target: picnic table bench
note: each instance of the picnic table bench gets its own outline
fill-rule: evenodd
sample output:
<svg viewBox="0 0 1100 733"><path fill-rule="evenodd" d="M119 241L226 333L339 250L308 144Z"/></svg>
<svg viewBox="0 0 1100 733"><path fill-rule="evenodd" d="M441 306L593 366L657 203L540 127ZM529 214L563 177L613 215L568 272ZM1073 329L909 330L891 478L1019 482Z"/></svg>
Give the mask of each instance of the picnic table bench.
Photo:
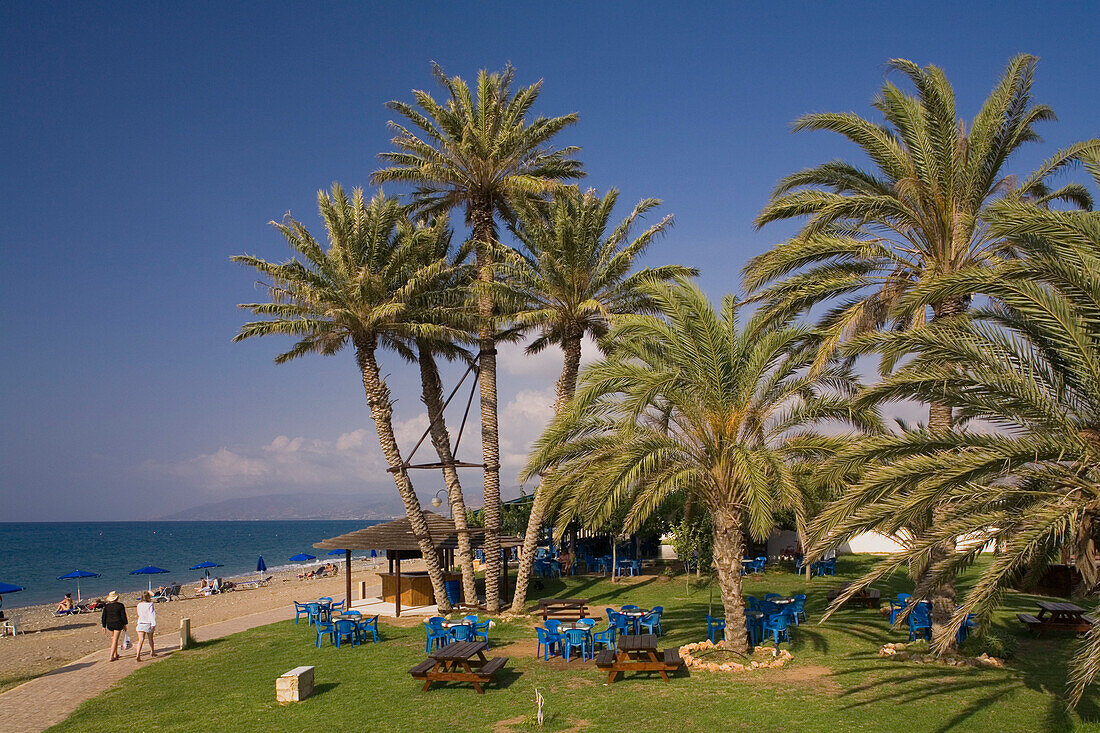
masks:
<svg viewBox="0 0 1100 733"><path fill-rule="evenodd" d="M432 652L428 658L410 669L410 674L413 678L425 680L421 691L427 691L433 682L442 681L471 682L475 690L480 694L485 693L481 685L496 680L496 674L509 662L507 657L487 659L484 654L487 644L482 641L469 641L452 643Z"/></svg>
<svg viewBox="0 0 1100 733"><path fill-rule="evenodd" d="M577 621L588 617L588 599L547 599L539 599L537 612L544 622L548 620L571 621Z"/></svg>
<svg viewBox="0 0 1100 733"><path fill-rule="evenodd" d="M1095 618L1085 614L1085 609L1071 603L1039 601L1040 610L1037 616L1019 612L1016 617L1038 636L1042 636L1043 632L1050 630L1063 630L1081 633L1089 631L1097 622Z"/></svg>
<svg viewBox="0 0 1100 733"><path fill-rule="evenodd" d="M850 598L848 602L853 604L862 605L868 608L879 608L881 601L881 592L875 588L865 588ZM845 583L831 590L827 594L827 599L830 603L836 600L850 585L850 583Z"/></svg>
<svg viewBox="0 0 1100 733"><path fill-rule="evenodd" d="M668 672L674 672L683 665L678 649L672 648L659 651L657 646L658 638L653 634L619 636L618 651L606 649L597 654L595 662L597 668L608 671L607 683L612 684L620 673L629 672L658 672L664 680L668 681Z"/></svg>

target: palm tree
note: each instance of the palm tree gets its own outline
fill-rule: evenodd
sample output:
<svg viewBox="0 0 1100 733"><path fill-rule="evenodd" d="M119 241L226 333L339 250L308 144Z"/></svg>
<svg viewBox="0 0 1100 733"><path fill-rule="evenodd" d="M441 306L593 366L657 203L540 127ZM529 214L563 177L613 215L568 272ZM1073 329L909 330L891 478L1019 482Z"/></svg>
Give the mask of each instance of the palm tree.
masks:
<svg viewBox="0 0 1100 733"><path fill-rule="evenodd" d="M957 117L954 91L941 69L900 59L889 61L888 69L902 73L917 91L913 96L887 81L872 105L886 121L880 124L851 113L810 114L798 120L794 130L829 130L854 141L871 162L873 171L842 161L831 161L782 178L755 225L793 218L808 219L796 237L751 260L744 271L746 287L776 311L799 312L823 304L829 306L819 321L825 337L818 364L843 341L859 334L883 329L904 330L932 319L950 317L966 311L976 290L961 291L944 300L924 301L905 297L918 285L935 278L992 266L1006 253L1005 242L986 225L984 216L996 200L1062 200L1088 205L1088 191L1074 183L1052 192L1045 183L1051 174L1097 143L1091 140L1059 152L1022 182L1004 172L1008 160L1026 143L1038 140L1035 124L1055 117L1049 106L1032 104L1031 87L1037 58L1021 54L1013 60L969 126ZM951 584L933 589L933 622L943 624L954 609L954 590ZM930 400L929 430L948 431L952 423L951 405L942 399ZM933 554L937 559L954 553L954 542L947 542ZM934 509L920 524L925 526L934 521ZM883 371L893 365L884 359Z"/></svg>
<svg viewBox="0 0 1100 733"><path fill-rule="evenodd" d="M415 342L415 356L421 376L422 400L425 404L429 421L429 434L440 461L444 483L447 488L451 515L457 530L457 558L462 574L464 597L469 600L477 598L476 581L463 492L444 414L444 391L436 357L469 362L471 357L461 344L454 341L436 341L418 337ZM466 334L476 329L476 323L472 323L470 309L447 303L448 294L468 291L472 275L470 267L466 265L470 252L470 246L462 246L453 251L451 245L452 233L445 213L436 216L433 221L416 225L422 235L418 239L419 245L412 255L414 261L423 268L440 261L450 261L450 266L445 278L441 278L417 306L423 311L416 317L427 322L445 323Z"/></svg>
<svg viewBox="0 0 1100 733"><path fill-rule="evenodd" d="M270 301L240 305L265 318L244 324L234 341L263 336L289 335L299 339L291 349L275 357L278 364L312 353L332 355L350 343L354 349L368 403L381 446L421 550L438 603L449 610L440 564L416 495L401 456L392 425L392 398L375 356L379 348L388 348L410 358L409 344L421 338L432 342L456 339L462 335L448 326L408 317L419 314L415 304L434 288L450 266L444 258L414 267L411 253L417 249L416 236L397 201L379 194L367 204L361 189L355 189L350 201L341 185L334 183L331 195L318 191L319 209L329 237L329 247L325 251L303 224L289 217L282 223L271 222L283 234L297 257L277 264L246 254L231 259L251 267L265 276Z"/></svg>
<svg viewBox="0 0 1100 733"><path fill-rule="evenodd" d="M868 584L908 562L925 560L933 546L951 536L968 536L968 550L939 561L931 571L937 582L952 578L991 542L999 548L946 626L935 639L943 649L969 613L990 614L1008 587L1026 571L1035 571L1065 550L1074 556L1090 591L1100 578L1094 549L1100 544L1100 233L1100 214L1090 211L1057 211L1020 201L1002 201L987 212L991 234L1008 240L1022 257L1001 262L993 271L962 273L928 285L918 297L949 298L975 287L992 298L994 304L905 333L874 337L876 348L914 355L903 367L861 397L864 402L887 398L948 399L973 427L946 433L919 429L874 440L838 455L832 469L863 465L862 477L841 504L822 517L816 534L843 537L859 528L890 528L934 505L945 507L941 522L905 552L881 562L853 588ZM1100 629L1098 625L1087 635L1074 661L1071 696L1075 703L1100 670ZM1085 157L1094 181L1100 186L1100 154Z"/></svg>
<svg viewBox="0 0 1100 733"><path fill-rule="evenodd" d="M697 274L692 268L671 265L631 272L634 263L657 237L673 224L669 214L634 237L637 221L661 203L655 199L644 199L609 233L608 228L619 194L614 188L600 198L593 189L582 193L575 185L556 191L549 205L523 205L518 207L519 221L513 231L521 245L520 251L503 251L499 255L498 279L493 290L503 316L521 331L537 330L538 336L527 346L527 354L537 354L551 344L559 345L564 353L563 368L556 387L555 414L572 398L576 387L584 335L600 339L608 334L612 317L623 314L652 312L653 304L638 288L643 282ZM540 530L546 516L548 493L536 490L520 558L512 609L522 611Z"/></svg>
<svg viewBox="0 0 1100 733"><path fill-rule="evenodd" d="M415 105L393 100L388 106L406 118L410 127L390 121L397 134L392 141L396 150L379 155L389 166L373 173L375 183L398 182L414 184L418 208L429 213L462 206L476 246L477 280L484 285L493 281L492 249L496 241L496 216L512 221L514 205L526 199L544 196L564 180L582 177L581 163L571 158L578 148L555 149L549 144L556 134L577 120L576 114L528 121L528 113L540 94L541 81L512 93L514 70L509 66L499 73L478 72L476 100L468 84L460 77L448 77L438 65L433 64L433 73L449 98L441 105L426 92L414 89ZM494 308L489 289L477 289L482 445L483 449L487 572L486 577L487 611L497 613L500 607L500 501Z"/></svg>
<svg viewBox="0 0 1100 733"><path fill-rule="evenodd" d="M632 531L669 497L682 492L711 516L716 570L725 608L728 647L740 652L748 650L740 573L746 533L762 541L774 526L777 512L792 511L801 527L803 518L801 491L796 461L808 452L819 453L833 441L803 429L816 419L836 418L874 420L874 416L843 412L843 398L855 385L845 366L833 362L812 375L805 369L814 354L802 344L811 336L808 329L777 322L759 313L742 323L742 304L728 295L717 314L703 293L681 277L673 285L647 281L638 287L664 314L618 316L606 340L612 344L610 355L584 369L576 396L555 419L535 446L523 473L527 476L552 470L540 489L562 497L558 520L582 517L590 527L602 525L620 506L629 505L624 529Z"/></svg>

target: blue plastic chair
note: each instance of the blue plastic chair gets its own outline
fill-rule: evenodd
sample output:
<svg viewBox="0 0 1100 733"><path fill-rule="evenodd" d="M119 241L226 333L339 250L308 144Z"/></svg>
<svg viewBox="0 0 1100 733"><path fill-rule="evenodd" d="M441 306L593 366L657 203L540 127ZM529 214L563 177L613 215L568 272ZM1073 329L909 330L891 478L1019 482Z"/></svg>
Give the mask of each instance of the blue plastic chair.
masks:
<svg viewBox="0 0 1100 733"><path fill-rule="evenodd" d="M450 636L447 629L442 626L443 617L433 617L424 622L427 636L426 649L426 653L430 653L436 641L440 642L438 646L444 646L450 642Z"/></svg>
<svg viewBox="0 0 1100 733"><path fill-rule="evenodd" d="M726 623L724 619L712 617L708 614L706 618L709 639L713 644L716 640L716 635L721 634L722 638L724 638Z"/></svg>
<svg viewBox="0 0 1100 733"><path fill-rule="evenodd" d="M606 629L592 634L591 639L592 652L594 653L597 644L602 645L606 648L613 650L617 649L616 643L617 631L616 626L610 624Z"/></svg>
<svg viewBox="0 0 1100 733"><path fill-rule="evenodd" d="M295 611L295 624L298 625L300 617L305 616L307 619L307 623L312 623L310 620L310 614L308 605L294 601Z"/></svg>
<svg viewBox="0 0 1100 733"><path fill-rule="evenodd" d="M769 616L764 622L764 631L765 637L770 631L773 638L773 642L776 648L782 639L790 645L789 625L790 619L785 613L780 613Z"/></svg>
<svg viewBox="0 0 1100 733"><path fill-rule="evenodd" d="M315 625L316 637L316 644L317 648L321 647L322 639L326 634L330 636L330 640L335 644L335 630L334 625L330 622L317 621Z"/></svg>
<svg viewBox="0 0 1100 733"><path fill-rule="evenodd" d="M490 624L490 620L480 621L477 615L469 615L465 618L472 623L469 629L469 635L473 641L479 639L484 641L488 648L489 642L488 631Z"/></svg>
<svg viewBox="0 0 1100 733"><path fill-rule="evenodd" d="M353 646L360 644L360 631L357 623L349 619L340 619L333 622L333 636L336 647L340 648L342 640L346 638L351 640Z"/></svg>
<svg viewBox="0 0 1100 733"><path fill-rule="evenodd" d="M895 599L889 599L890 613L890 624L893 625L896 621L897 617L903 612L911 597L911 594L902 593L898 593Z"/></svg>
<svg viewBox="0 0 1100 733"><path fill-rule="evenodd" d="M371 635L373 643L378 643L380 640L378 629L378 616L376 615L368 619L358 621L358 627L364 641L366 640L368 633Z"/></svg>
<svg viewBox="0 0 1100 733"><path fill-rule="evenodd" d="M914 640L918 637L931 639L932 626L930 618L931 607L929 603L925 601L916 604L907 617L909 629L909 642Z"/></svg>
<svg viewBox="0 0 1100 733"><path fill-rule="evenodd" d="M631 620L626 616L618 612L614 612L608 625L614 625L618 636L626 635L630 633L631 625Z"/></svg>
<svg viewBox="0 0 1100 733"><path fill-rule="evenodd" d="M976 614L968 614L965 622L959 629L956 634L957 643L961 644L968 638L970 629L974 627L974 622L976 618Z"/></svg>
<svg viewBox="0 0 1100 733"><path fill-rule="evenodd" d="M447 598L452 607L462 602L462 598L461 581L457 580L449 580L444 583Z"/></svg>
<svg viewBox="0 0 1100 733"><path fill-rule="evenodd" d="M807 620L808 618L805 611L806 597L804 594L798 594L793 597L793 602L789 606L791 614L795 621L796 625L799 625L801 620Z"/></svg>
<svg viewBox="0 0 1100 733"><path fill-rule="evenodd" d="M541 627L536 627L537 638L538 638L536 655L541 647L544 657L544 661L547 661L555 646L560 644L561 638L558 634L554 634Z"/></svg>
<svg viewBox="0 0 1100 733"><path fill-rule="evenodd" d="M758 611L762 610L760 606L761 602L757 597L749 595L744 597L746 607L750 610Z"/></svg>
<svg viewBox="0 0 1100 733"><path fill-rule="evenodd" d="M834 557L825 561L824 566L824 574L829 575L835 576L836 572L837 559Z"/></svg>
<svg viewBox="0 0 1100 733"><path fill-rule="evenodd" d="M462 625L451 626L448 630L452 640L458 642L470 640L471 632L471 625L462 624Z"/></svg>
<svg viewBox="0 0 1100 733"><path fill-rule="evenodd" d="M581 649L582 662L587 659L587 653L589 642L589 635L587 631L583 629L566 629L562 645L564 650L566 662L571 660L571 650L578 647Z"/></svg>
<svg viewBox="0 0 1100 733"><path fill-rule="evenodd" d="M647 633L653 634L656 630L658 637L664 633L661 624L661 618L663 611L663 607L658 606L653 608L650 612L639 619L639 626L645 629Z"/></svg>
<svg viewBox="0 0 1100 733"><path fill-rule="evenodd" d="M305 603L308 611L309 623L311 625L317 624L322 622L323 613L321 604L314 602Z"/></svg>
<svg viewBox="0 0 1100 733"><path fill-rule="evenodd" d="M757 573L762 573L766 572L767 556L759 556L755 558L755 564Z"/></svg>

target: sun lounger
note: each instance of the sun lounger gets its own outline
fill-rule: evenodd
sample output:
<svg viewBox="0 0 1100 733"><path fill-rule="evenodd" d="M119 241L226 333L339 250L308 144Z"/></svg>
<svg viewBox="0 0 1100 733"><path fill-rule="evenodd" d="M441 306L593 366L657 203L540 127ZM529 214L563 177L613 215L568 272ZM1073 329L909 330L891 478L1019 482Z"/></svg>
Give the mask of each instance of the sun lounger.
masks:
<svg viewBox="0 0 1100 733"><path fill-rule="evenodd" d="M266 586L273 578L273 576L269 576L261 580L246 581L235 584L234 590L240 590L251 589Z"/></svg>

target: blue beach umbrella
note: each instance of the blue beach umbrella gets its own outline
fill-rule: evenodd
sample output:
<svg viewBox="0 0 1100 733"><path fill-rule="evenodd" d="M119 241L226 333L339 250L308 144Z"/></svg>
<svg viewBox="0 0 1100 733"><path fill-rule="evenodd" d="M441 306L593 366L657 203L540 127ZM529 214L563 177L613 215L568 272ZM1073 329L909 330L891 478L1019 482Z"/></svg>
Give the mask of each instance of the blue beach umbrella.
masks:
<svg viewBox="0 0 1100 733"><path fill-rule="evenodd" d="M12 593L24 590L24 587L6 583L0 581L0 595L7 593ZM0 600L0 607L2 607L2 600Z"/></svg>
<svg viewBox="0 0 1100 733"><path fill-rule="evenodd" d="M259 573L266 572L267 568L266 564L262 556L259 556L256 571Z"/></svg>
<svg viewBox="0 0 1100 733"><path fill-rule="evenodd" d="M81 600L79 580L82 578L97 578L102 576L100 574L87 571L75 570L67 574L58 577L57 580L76 580L78 597L77 602Z"/></svg>
<svg viewBox="0 0 1100 733"><path fill-rule="evenodd" d="M130 570L130 576L157 576L169 571L163 568L159 568L154 565L146 565L145 567L138 570ZM153 579L149 578L149 590L153 591Z"/></svg>
<svg viewBox="0 0 1100 733"><path fill-rule="evenodd" d="M189 568L190 570L203 569L206 571L206 577L210 577L209 568L223 567L223 565L209 561L204 562L196 565Z"/></svg>
<svg viewBox="0 0 1100 733"><path fill-rule="evenodd" d="M346 553L346 549L335 549L328 552L327 555L331 556L334 555L341 555Z"/></svg>
<svg viewBox="0 0 1100 733"><path fill-rule="evenodd" d="M287 559L293 562L301 562L308 561L316 559L316 557L308 554L302 553L293 556Z"/></svg>

